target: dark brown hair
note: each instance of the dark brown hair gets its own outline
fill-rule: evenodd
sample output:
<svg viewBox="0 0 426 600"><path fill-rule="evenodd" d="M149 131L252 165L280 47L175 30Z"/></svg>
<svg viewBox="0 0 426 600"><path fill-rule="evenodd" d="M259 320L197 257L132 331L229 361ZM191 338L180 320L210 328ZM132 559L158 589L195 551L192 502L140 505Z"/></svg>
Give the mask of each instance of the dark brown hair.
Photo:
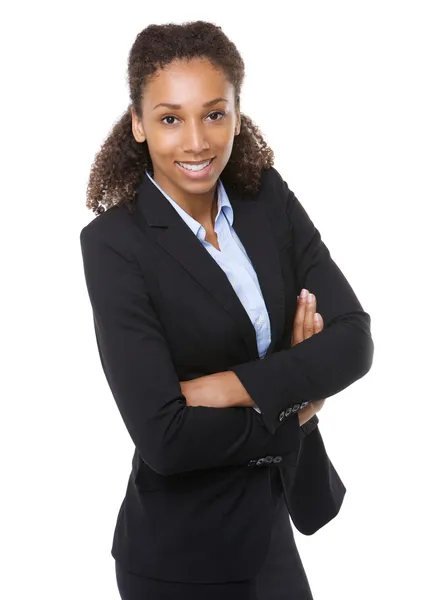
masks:
<svg viewBox="0 0 426 600"><path fill-rule="evenodd" d="M198 20L181 24L150 25L138 34L129 54L127 74L131 103L112 129L96 155L91 168L87 192L86 206L98 215L116 204L126 204L131 211L134 201L136 188L142 179L146 169L152 176L153 168L146 141L140 143L135 140L132 130L131 106L140 119L143 93L150 77L158 70L179 59L208 58L215 67L221 68L229 82L234 86L236 106L239 110L241 88L244 77L244 63L234 43L230 41L218 25ZM253 194L258 191L262 169L273 166L274 154L263 138L259 129L248 116L241 113L241 125L240 134L235 136L231 155L220 177L223 182L246 194Z"/></svg>

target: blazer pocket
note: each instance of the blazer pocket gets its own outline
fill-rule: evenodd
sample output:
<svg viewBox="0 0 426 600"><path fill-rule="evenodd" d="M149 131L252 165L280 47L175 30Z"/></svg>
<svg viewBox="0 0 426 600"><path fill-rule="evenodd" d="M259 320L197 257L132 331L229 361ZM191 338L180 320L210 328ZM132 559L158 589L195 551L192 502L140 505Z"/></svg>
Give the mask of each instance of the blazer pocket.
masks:
<svg viewBox="0 0 426 600"><path fill-rule="evenodd" d="M239 465L229 465L229 466L187 471L165 476L159 474L153 470L144 462L140 461L135 480L135 486L140 492L155 491L162 491L193 494L200 490L206 490L210 489L217 492L218 489L229 489L239 478L244 479L247 475L247 471L246 467Z"/></svg>
<svg viewBox="0 0 426 600"><path fill-rule="evenodd" d="M199 470L196 474L194 471L188 471L165 476L158 473L149 467L149 465L141 460L137 472L135 480L135 485L138 490L145 491L167 490L168 491L188 491L195 487L195 489L203 483L204 478L206 486L213 481L215 476L221 478L220 469Z"/></svg>

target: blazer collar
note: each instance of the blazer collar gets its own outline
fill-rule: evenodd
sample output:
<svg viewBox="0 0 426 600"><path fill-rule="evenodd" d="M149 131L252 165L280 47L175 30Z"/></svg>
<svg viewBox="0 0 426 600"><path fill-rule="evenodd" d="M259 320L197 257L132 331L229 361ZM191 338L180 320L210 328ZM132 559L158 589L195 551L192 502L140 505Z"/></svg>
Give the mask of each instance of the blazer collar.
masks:
<svg viewBox="0 0 426 600"><path fill-rule="evenodd" d="M245 309L224 272L194 234L163 194L150 180L145 173L137 189L135 217L136 223L144 233L157 243L209 293L233 319L239 332L246 344L250 360L259 359L255 330ZM257 275L271 323L271 342L265 357L273 352L276 342L283 336L285 321L285 291L278 249L275 240L273 231L262 203L261 194L254 196L243 195L225 184L225 189L232 206L234 218L233 226L252 262Z"/></svg>

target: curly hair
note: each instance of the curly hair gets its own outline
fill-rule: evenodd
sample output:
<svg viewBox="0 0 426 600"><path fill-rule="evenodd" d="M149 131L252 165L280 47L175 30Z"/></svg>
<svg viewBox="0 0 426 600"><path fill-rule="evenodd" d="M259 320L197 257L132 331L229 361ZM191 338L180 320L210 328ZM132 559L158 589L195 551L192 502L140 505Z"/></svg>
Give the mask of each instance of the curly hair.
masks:
<svg viewBox="0 0 426 600"><path fill-rule="evenodd" d="M127 78L131 103L121 117L113 126L92 164L87 189L86 206L98 215L117 204L125 204L132 212L137 188L146 170L152 175L153 167L146 141L137 143L132 131L131 106L140 119L142 114L141 107L144 90L150 79L156 72L178 59L207 58L216 67L221 68L229 82L234 86L236 106L239 110L241 88L244 77L244 63L234 43L228 39L220 27L212 23L198 20L181 24L151 24L138 34L128 56ZM241 113L241 132L235 137L231 155L221 174L222 182L245 194L255 194L259 188L262 169L273 167L274 154L263 138L259 129L247 115Z"/></svg>

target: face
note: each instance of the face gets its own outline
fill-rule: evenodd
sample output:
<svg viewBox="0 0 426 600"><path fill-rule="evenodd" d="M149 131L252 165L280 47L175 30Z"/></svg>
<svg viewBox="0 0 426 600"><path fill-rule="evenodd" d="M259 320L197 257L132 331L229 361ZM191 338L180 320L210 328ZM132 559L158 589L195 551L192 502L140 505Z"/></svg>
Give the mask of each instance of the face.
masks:
<svg viewBox="0 0 426 600"><path fill-rule="evenodd" d="M240 133L240 115L235 106L234 88L226 79L224 73L215 67L206 59L191 59L190 61L178 60L159 71L146 87L142 104L142 117L140 121L132 109L132 123L133 135L138 142L146 141L153 165L154 179L162 189L176 201L185 203L190 196L194 201L212 197L216 182L230 157L235 136ZM196 172L187 170L177 163L200 163L209 159L213 159L208 168Z"/></svg>

